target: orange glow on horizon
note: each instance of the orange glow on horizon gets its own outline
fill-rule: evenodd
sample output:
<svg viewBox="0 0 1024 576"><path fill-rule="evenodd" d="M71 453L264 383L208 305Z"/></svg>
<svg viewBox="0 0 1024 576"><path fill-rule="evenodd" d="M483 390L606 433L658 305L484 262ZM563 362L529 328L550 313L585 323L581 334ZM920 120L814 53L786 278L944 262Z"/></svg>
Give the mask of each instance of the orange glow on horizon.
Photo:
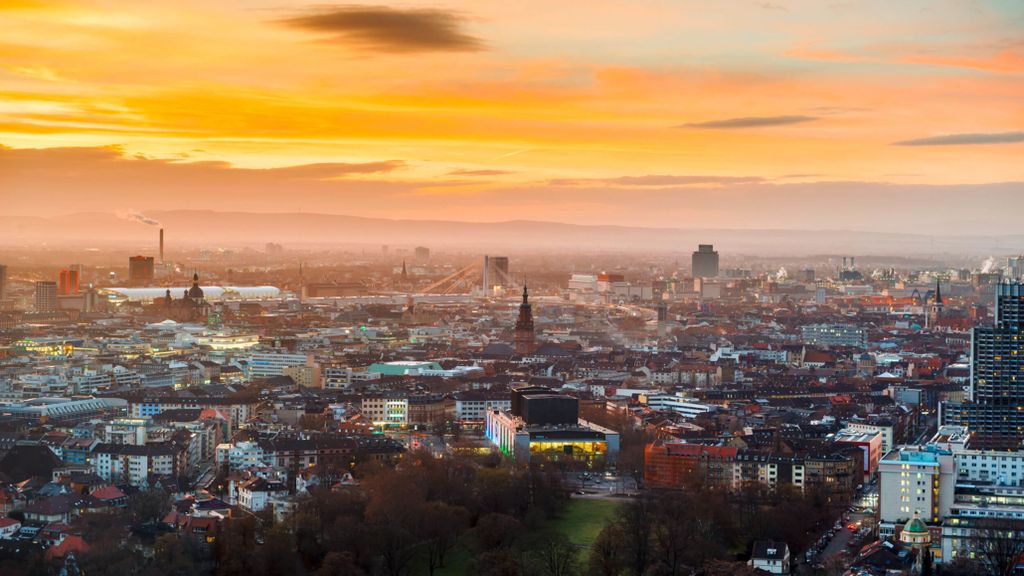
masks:
<svg viewBox="0 0 1024 576"><path fill-rule="evenodd" d="M326 163L351 165L390 162L388 169L326 176L321 179L365 182L413 197L455 198L450 217L480 220L500 208L517 218L513 191L548 191L549 207L572 208L582 218L614 219L621 200L608 179L660 175L758 179L761 186L782 187L795 182L858 182L914 186L967 185L1024 181L1024 42L1020 42L1023 9L1018 3L991 1L971 9L954 2L928 3L929 11L902 4L855 11L810 0L738 3L655 0L625 4L604 1L562 3L404 3L399 7L248 2L120 2L95 0L0 2L0 144L8 149L115 148L127 159L150 159L145 169L167 178L159 189L172 194L182 173L198 174L209 163L241 169L248 180L272 177L257 170ZM562 197L553 182L571 178L601 188L588 199ZM407 215L399 205L365 205L360 213ZM113 210L121 200L99 191L96 207ZM667 225L669 218L628 216L632 224ZM16 186L46 188L46 181L19 178ZM357 208L341 201L324 209L344 214ZM208 172L202 178L224 178L224 172ZM223 208L224 203L212 198L208 208ZM10 213L27 210L13 202Z"/></svg>

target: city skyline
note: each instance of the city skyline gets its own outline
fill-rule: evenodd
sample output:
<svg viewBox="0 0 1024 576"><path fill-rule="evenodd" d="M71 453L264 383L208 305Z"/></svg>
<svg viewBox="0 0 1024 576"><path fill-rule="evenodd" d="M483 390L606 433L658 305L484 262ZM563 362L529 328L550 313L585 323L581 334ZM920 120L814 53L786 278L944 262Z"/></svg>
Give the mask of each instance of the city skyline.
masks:
<svg viewBox="0 0 1024 576"><path fill-rule="evenodd" d="M849 4L787 1L718 3L683 2L545 4L443 3L364 4L33 2L2 3L0 185L5 200L0 216L50 216L77 213L193 209L328 213L372 217L490 222L517 219L653 227L883 230L902 214L901 227L915 233L994 234L1015 232L1013 213L1023 209L1024 85L1024 8L1013 2L922 2ZM965 209L957 204L1006 206L1006 210Z"/></svg>
<svg viewBox="0 0 1024 576"><path fill-rule="evenodd" d="M0 575L12 576L1024 576L1024 0L650 0L321 2L317 0L0 0Z"/></svg>

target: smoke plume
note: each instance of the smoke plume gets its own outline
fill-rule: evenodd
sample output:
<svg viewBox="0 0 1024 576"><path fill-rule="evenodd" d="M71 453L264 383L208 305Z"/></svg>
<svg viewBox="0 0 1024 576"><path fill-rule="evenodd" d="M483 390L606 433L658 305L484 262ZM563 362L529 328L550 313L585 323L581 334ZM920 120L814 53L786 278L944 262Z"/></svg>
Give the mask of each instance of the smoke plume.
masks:
<svg viewBox="0 0 1024 576"><path fill-rule="evenodd" d="M160 222L154 219L148 217L134 210L128 210L124 211L119 211L117 214L118 217L123 219L140 223L152 226L160 226Z"/></svg>

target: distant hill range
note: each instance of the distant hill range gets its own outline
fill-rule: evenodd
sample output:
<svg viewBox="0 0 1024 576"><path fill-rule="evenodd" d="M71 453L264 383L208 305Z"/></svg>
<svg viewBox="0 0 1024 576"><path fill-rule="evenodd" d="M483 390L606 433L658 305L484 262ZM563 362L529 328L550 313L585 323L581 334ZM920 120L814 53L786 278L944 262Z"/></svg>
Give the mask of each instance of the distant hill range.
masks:
<svg viewBox="0 0 1024 576"><path fill-rule="evenodd" d="M107 213L83 213L47 218L0 215L0 246L11 247L43 244L54 247L148 247L151 254L157 243L158 227L164 227L168 249L248 245L260 249L268 242L310 248L371 246L386 244L396 246L424 245L435 248L498 249L508 252L542 251L617 252L689 252L699 243L711 243L731 253L770 255L782 254L797 255L832 253L901 255L948 254L993 254L1024 252L1024 234L989 236L928 235L837 230L755 230L650 228L606 225L583 225L523 220L485 223L431 220L402 220L329 214L223 212L200 210L147 212L144 219L159 222L159 226L145 223L138 217L125 217Z"/></svg>

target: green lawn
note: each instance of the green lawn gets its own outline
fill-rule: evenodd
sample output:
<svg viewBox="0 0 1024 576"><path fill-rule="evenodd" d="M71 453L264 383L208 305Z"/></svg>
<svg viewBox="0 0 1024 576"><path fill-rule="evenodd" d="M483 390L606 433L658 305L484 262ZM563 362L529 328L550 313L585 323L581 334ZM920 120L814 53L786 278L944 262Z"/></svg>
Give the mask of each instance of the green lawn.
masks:
<svg viewBox="0 0 1024 576"><path fill-rule="evenodd" d="M608 500L586 499L571 499L559 517L547 523L540 529L527 536L527 541L542 541L549 535L556 533L564 533L573 544L580 546L579 556L581 563L585 561L591 546L607 522L624 502ZM473 544L472 536L467 534L456 548L451 551L446 559L446 567L435 571L435 576L463 576L468 574L468 565L471 559ZM425 567L414 570L413 574L426 573Z"/></svg>
<svg viewBox="0 0 1024 576"><path fill-rule="evenodd" d="M471 557L471 553L469 547L474 542L467 536L462 538L460 543L446 555L445 567L435 570L435 576L463 576L468 573L468 568ZM426 562L419 572L413 572L413 574L427 574Z"/></svg>
<svg viewBox="0 0 1024 576"><path fill-rule="evenodd" d="M573 544L589 547L593 544L609 519L615 515L616 511L623 503L618 501L591 499L571 499L561 517L556 518L543 527L543 532L559 532L565 534Z"/></svg>

